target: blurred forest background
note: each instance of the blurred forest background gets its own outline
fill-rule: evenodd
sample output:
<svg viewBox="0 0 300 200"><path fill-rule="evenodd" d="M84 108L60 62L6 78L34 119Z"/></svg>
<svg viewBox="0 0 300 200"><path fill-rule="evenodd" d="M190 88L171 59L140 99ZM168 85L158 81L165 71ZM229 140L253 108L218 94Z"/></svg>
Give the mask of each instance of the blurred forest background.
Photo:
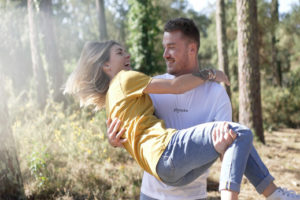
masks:
<svg viewBox="0 0 300 200"><path fill-rule="evenodd" d="M165 63L162 57L163 51L162 42L163 26L169 19L177 17L187 17L193 19L199 28L201 37L200 41L199 62L201 68L211 67L225 70L230 77L231 85L227 90L231 98L233 109L233 121L243 122L253 128L258 140L265 143L264 135L280 128L300 128L300 1L293 5L289 13L278 13L278 0L268 0L249 1L257 5L257 16L254 28L255 36L256 64L247 68L250 74L257 70L254 80L241 77L242 62L239 58L239 45L236 0L216 1L216 7L210 13L202 14L192 9L187 0L87 0L83 1L77 0L0 0L0 134L0 174L2 178L0 182L0 195L9 194L28 199L55 199L59 198L82 199L133 199L138 198L142 172L123 149L112 149L106 139L105 111L95 112L91 109L81 109L78 103L71 98L62 95L61 89L67 77L77 64L83 44L87 41L114 39L123 44L131 54L131 63L134 68L147 74L153 75L165 72ZM239 90L242 86L249 89L248 99L257 96L259 110L242 103ZM254 121L249 124L243 116L248 116Z"/></svg>

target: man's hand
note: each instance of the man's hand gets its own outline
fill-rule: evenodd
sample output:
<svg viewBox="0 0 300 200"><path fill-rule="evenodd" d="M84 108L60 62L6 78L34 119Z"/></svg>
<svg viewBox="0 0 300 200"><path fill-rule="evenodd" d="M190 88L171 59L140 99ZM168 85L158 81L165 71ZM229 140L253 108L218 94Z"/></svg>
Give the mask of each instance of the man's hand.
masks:
<svg viewBox="0 0 300 200"><path fill-rule="evenodd" d="M230 86L230 83L227 76L224 72L219 70L215 70L216 72L216 77L214 81L219 82L223 82L227 85Z"/></svg>
<svg viewBox="0 0 300 200"><path fill-rule="evenodd" d="M212 69L203 69L199 71L197 71L192 73L193 75L198 77L205 81L209 80L210 81L222 82L229 86L230 86L230 83L227 76L223 71ZM151 93L150 91L149 93Z"/></svg>
<svg viewBox="0 0 300 200"><path fill-rule="evenodd" d="M110 118L106 121L107 129L107 134L110 145L114 147L123 147L123 143L127 141L127 139L121 139L121 137L125 132L126 130L122 128L123 129L119 130L121 123L121 121L120 120L116 118L113 120Z"/></svg>
<svg viewBox="0 0 300 200"><path fill-rule="evenodd" d="M222 161L222 158L229 145L231 145L234 140L236 139L237 135L232 129L229 129L229 124L226 122L222 123L224 124L219 124L218 126L214 128L212 137L215 150L220 154L221 159Z"/></svg>

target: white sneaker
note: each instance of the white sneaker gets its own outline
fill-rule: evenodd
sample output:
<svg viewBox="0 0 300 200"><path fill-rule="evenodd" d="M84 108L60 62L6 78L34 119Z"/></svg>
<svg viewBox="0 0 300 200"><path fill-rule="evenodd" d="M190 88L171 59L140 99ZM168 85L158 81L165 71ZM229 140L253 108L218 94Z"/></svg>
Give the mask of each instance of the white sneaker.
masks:
<svg viewBox="0 0 300 200"><path fill-rule="evenodd" d="M300 200L300 195L296 194L295 192L291 190L286 190L288 189L278 187L268 198L267 196L267 200Z"/></svg>

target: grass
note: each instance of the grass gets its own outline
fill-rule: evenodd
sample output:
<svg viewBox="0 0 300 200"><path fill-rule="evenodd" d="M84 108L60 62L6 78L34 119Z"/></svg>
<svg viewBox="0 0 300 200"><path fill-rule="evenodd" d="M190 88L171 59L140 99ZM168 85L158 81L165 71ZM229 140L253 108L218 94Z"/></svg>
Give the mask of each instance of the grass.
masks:
<svg viewBox="0 0 300 200"><path fill-rule="evenodd" d="M20 164L23 177L26 196L30 199L99 199L103 200L110 199L139 199L142 171L125 150L118 148L112 148L108 143L106 138L105 115L103 111L96 113L88 109L83 110L74 105L65 108L60 104L50 102L43 112L38 111L33 103L22 104L11 101L10 106L13 132L17 142ZM294 129L284 129L279 131L265 134L267 145L255 144L260 154L274 176L277 184L294 190L300 193L300 130ZM258 195L245 178L242 186L241 199L265 199ZM211 168L210 180L217 183L220 166L220 161ZM215 191L208 191L209 199L219 199L219 193ZM216 188L215 183L211 186Z"/></svg>
<svg viewBox="0 0 300 200"><path fill-rule="evenodd" d="M275 179L275 182L278 186L288 188L289 190L293 190L300 194L300 129L279 129L281 130L270 132L265 132L266 146L256 142L254 144L256 148L262 159ZM244 176L240 195L240 199L247 200L255 200L266 199L261 195L257 194L254 188ZM209 178L214 181L218 181L219 176L220 162L218 162L213 165ZM219 199L219 193L212 191L208 193L209 197L208 199Z"/></svg>
<svg viewBox="0 0 300 200"><path fill-rule="evenodd" d="M139 191L141 180L142 171L123 149L115 149L110 146L106 139L105 114L103 111L96 113L90 110L82 110L76 106L64 110L62 105L50 102L44 112L37 111L34 104L28 104L16 107L11 107L13 119L12 129L17 142L20 164L24 182L26 195L30 199L132 199L139 196Z"/></svg>

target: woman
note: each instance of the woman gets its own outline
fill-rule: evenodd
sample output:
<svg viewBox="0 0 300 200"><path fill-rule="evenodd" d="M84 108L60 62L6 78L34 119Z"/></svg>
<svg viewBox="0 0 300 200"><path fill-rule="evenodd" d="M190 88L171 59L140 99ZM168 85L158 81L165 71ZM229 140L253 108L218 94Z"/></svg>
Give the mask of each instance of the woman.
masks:
<svg viewBox="0 0 300 200"><path fill-rule="evenodd" d="M70 76L66 84L65 93L73 94L79 98L82 106L95 105L99 110L105 103L108 118L118 118L123 122L123 126L126 130L125 136L128 141L123 145L126 149L144 170L169 185L178 186L190 183L205 170L210 167L219 156L223 157L220 182L221 199L237 199L243 174L245 174L258 191L262 192L269 189L273 192L276 188L273 183L274 179L261 161L252 144L252 134L249 129L236 123L229 123L224 130L227 144L234 142L226 149L228 145L221 145L217 141L218 134L212 134L215 129L222 122L208 123L182 130L166 129L163 121L158 119L153 115L154 111L152 103L148 93L182 93L198 86L208 80L214 80L228 83L226 76L220 71L206 70L180 76L171 80L155 79L138 72L131 71L129 56L121 45L114 41L102 42L104 43L94 42L87 43L82 52L78 66ZM294 195L293 199L299 199L299 195Z"/></svg>

